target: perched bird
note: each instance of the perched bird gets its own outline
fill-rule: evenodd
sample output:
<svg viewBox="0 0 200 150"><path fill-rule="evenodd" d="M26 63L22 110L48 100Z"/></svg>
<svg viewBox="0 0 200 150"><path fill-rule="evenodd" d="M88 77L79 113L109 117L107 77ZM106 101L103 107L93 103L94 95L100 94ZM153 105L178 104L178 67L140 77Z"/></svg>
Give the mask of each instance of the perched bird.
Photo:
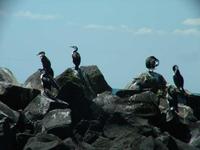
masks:
<svg viewBox="0 0 200 150"><path fill-rule="evenodd" d="M60 88L54 79L47 73L46 72L45 70L40 70L40 72L41 76L40 74L41 83L43 87L44 91L46 95L49 95L48 92L51 92L52 87L56 88L58 91Z"/></svg>
<svg viewBox="0 0 200 150"><path fill-rule="evenodd" d="M72 53L72 59L75 66L75 70L78 70L79 68L80 63L81 61L81 57L79 53L76 51L78 51L78 47L76 46L69 46L74 49Z"/></svg>
<svg viewBox="0 0 200 150"><path fill-rule="evenodd" d="M146 66L146 68L150 69L149 70L149 71L153 71L155 68L156 67L159 65L159 60L154 56L151 56L147 57L145 62Z"/></svg>
<svg viewBox="0 0 200 150"><path fill-rule="evenodd" d="M173 72L174 70L173 80L176 86L179 90L184 92L184 87L183 89L184 85L184 79L182 75L180 73L179 69L177 65L174 65L172 68Z"/></svg>
<svg viewBox="0 0 200 150"><path fill-rule="evenodd" d="M43 51L42 51L37 54L40 58L42 63L43 69L43 71L44 69L46 73L52 77L54 77L54 72L52 68L51 67L51 63L49 59L45 56L45 52Z"/></svg>

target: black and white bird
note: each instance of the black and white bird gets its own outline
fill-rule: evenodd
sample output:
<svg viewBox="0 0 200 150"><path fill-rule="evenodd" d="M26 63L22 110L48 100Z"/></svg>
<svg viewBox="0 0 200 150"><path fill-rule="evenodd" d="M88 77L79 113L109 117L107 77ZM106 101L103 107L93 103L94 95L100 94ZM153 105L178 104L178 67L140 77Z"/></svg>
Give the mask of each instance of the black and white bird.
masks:
<svg viewBox="0 0 200 150"><path fill-rule="evenodd" d="M37 54L40 58L42 63L43 68L38 70L40 71L40 77L41 83L43 87L44 92L48 97L49 93L53 92L52 91L52 87L57 89L59 92L59 88L60 88L56 82L54 78L54 72L52 68L51 67L51 63L49 59L45 56L45 52L43 51L42 51Z"/></svg>
<svg viewBox="0 0 200 150"><path fill-rule="evenodd" d="M174 72L173 79L174 83L179 90L183 92L184 92L184 79L179 70L179 67L176 65L175 64L172 68L172 69Z"/></svg>
<svg viewBox="0 0 200 150"><path fill-rule="evenodd" d="M75 66L75 70L78 70L79 68L79 66L81 62L81 57L79 53L78 52L78 47L76 46L71 46L69 47L73 48L72 57L73 62Z"/></svg>
<svg viewBox="0 0 200 150"><path fill-rule="evenodd" d="M155 68L156 67L159 65L159 60L154 56L150 56L146 58L145 64L147 69L149 69L149 71L153 71Z"/></svg>
<svg viewBox="0 0 200 150"><path fill-rule="evenodd" d="M52 89L52 87L57 89L59 91L60 88L56 82L54 78L53 78L47 73L46 72L46 71L41 69L40 72L40 77L41 83L43 87L44 93L47 95L49 95L49 91L50 93Z"/></svg>
<svg viewBox="0 0 200 150"><path fill-rule="evenodd" d="M51 67L51 63L49 59L45 56L45 52L43 51L39 52L37 55L40 57L43 68L43 69L46 73L52 77L54 77L54 72L52 68Z"/></svg>

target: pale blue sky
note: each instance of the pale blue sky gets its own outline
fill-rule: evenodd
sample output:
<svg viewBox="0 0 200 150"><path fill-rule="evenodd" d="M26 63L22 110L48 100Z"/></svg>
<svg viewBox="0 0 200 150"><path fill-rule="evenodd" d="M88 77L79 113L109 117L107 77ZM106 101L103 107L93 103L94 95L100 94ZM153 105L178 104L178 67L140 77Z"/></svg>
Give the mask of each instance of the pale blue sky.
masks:
<svg viewBox="0 0 200 150"><path fill-rule="evenodd" d="M197 0L58 0L0 0L0 66L9 68L15 75L20 82L24 82L28 76L35 72L41 65L39 58L35 55L41 50L46 51L47 55L50 59L56 75L60 74L67 68L72 66L70 45L77 45L82 58L82 65L97 65L104 75L109 84L115 88L122 88L137 75L146 70L144 63L145 58L150 55L155 55L160 61L160 65L156 71L161 73L169 83L173 83L172 78L173 73L171 69L172 65L176 64L180 66L180 70L185 79L185 88L193 92L200 92L200 2Z"/></svg>

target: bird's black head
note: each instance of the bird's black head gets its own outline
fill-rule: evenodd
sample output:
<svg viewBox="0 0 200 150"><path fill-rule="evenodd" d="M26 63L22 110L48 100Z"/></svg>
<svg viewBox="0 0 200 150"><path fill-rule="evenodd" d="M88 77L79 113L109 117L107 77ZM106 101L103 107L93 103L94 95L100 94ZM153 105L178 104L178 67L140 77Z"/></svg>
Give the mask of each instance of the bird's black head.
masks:
<svg viewBox="0 0 200 150"><path fill-rule="evenodd" d="M147 56L145 63L147 68L150 69L155 69L155 66L156 68L159 64L159 60L154 56L149 56L148 58Z"/></svg>
<svg viewBox="0 0 200 150"><path fill-rule="evenodd" d="M69 46L75 50L73 51L78 51L78 47L76 46Z"/></svg>
<svg viewBox="0 0 200 150"><path fill-rule="evenodd" d="M45 53L46 52L42 51L38 53L37 56L41 55L45 55Z"/></svg>
<svg viewBox="0 0 200 150"><path fill-rule="evenodd" d="M179 71L179 69L177 65L174 65L172 68L172 69L175 73L178 69Z"/></svg>

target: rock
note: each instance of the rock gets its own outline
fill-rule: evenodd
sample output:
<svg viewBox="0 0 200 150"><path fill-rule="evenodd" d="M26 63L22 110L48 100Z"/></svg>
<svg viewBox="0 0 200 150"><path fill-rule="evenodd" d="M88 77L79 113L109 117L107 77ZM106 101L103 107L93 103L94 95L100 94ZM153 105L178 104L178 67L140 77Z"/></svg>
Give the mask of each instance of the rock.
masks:
<svg viewBox="0 0 200 150"><path fill-rule="evenodd" d="M196 94L189 94L187 100L187 105L191 107L194 113L194 116L198 118L196 119L200 119L200 108L199 110L200 106L200 95Z"/></svg>
<svg viewBox="0 0 200 150"><path fill-rule="evenodd" d="M1 66L0 71L0 80L1 82L5 82L10 83L15 85L19 85L19 84L16 79L12 72L8 69L6 68L2 68Z"/></svg>
<svg viewBox="0 0 200 150"><path fill-rule="evenodd" d="M100 71L97 66L83 66L79 69L81 69L82 76L85 82L86 86L91 87L91 88L95 93L96 94L103 93L101 92L107 91L111 91L111 88L106 81L103 75Z"/></svg>
<svg viewBox="0 0 200 150"><path fill-rule="evenodd" d="M6 105L0 101L0 114L4 116L10 118L8 119L12 120L13 123L17 123L19 118L19 113L18 112L13 110Z"/></svg>
<svg viewBox="0 0 200 150"><path fill-rule="evenodd" d="M199 150L199 148L193 147L193 146L181 141L177 139L173 138L176 143L179 150Z"/></svg>
<svg viewBox="0 0 200 150"><path fill-rule="evenodd" d="M152 92L146 91L148 92L139 93L141 94L136 94L131 97L130 97L129 101L134 105L133 112L138 116L150 117L151 116L157 116L160 112L159 107L158 109L159 103L159 98Z"/></svg>
<svg viewBox="0 0 200 150"><path fill-rule="evenodd" d="M96 150L109 150L110 146L111 148L111 142L113 141L105 137L100 136L92 145L95 149Z"/></svg>
<svg viewBox="0 0 200 150"><path fill-rule="evenodd" d="M75 137L77 141L82 141L86 142L90 144L94 142L100 135L102 135L103 130L103 126L102 126L101 122L100 122L97 120L91 120L89 121L85 120L81 120L75 127L73 131L74 137Z"/></svg>
<svg viewBox="0 0 200 150"><path fill-rule="evenodd" d="M56 109L47 113L43 119L41 121L42 129L43 131L41 132L45 132L46 131L48 133L53 134L63 139L69 137L71 134L71 122L72 124L71 117L71 110L69 109Z"/></svg>
<svg viewBox="0 0 200 150"><path fill-rule="evenodd" d="M58 102L42 95L39 95L33 99L24 110L24 113L29 120L34 121L42 119L47 112L54 109L64 109L68 107L67 103Z"/></svg>
<svg viewBox="0 0 200 150"><path fill-rule="evenodd" d="M139 90L128 90L124 89L122 90L118 90L115 95L116 95L123 98L124 97L129 97L135 94L141 93L141 91Z"/></svg>
<svg viewBox="0 0 200 150"><path fill-rule="evenodd" d="M198 121L190 124L190 129L192 137L191 138L189 143L191 143L189 144L195 147L200 149L200 121Z"/></svg>
<svg viewBox="0 0 200 150"><path fill-rule="evenodd" d="M194 116L193 111L190 107L182 104L180 104L178 105L179 113L178 114L182 123L185 124L189 125L190 124L193 122L196 122L197 120L198 119Z"/></svg>
<svg viewBox="0 0 200 150"><path fill-rule="evenodd" d="M115 118L118 118L118 122L122 122L122 120L126 121L130 123L132 122L136 122L136 116L144 117L148 117L147 118L159 115L158 100L158 99L154 93L150 92L145 92L140 94L136 94L132 97L130 99L128 98L119 98L118 96L112 95L112 94L108 92L104 92L104 93L98 95L93 101L95 103L100 107L104 110L103 111L110 115L111 115ZM119 117L114 117L115 115Z"/></svg>
<svg viewBox="0 0 200 150"><path fill-rule="evenodd" d="M24 88L19 86L14 85L7 83L2 83L1 81L0 86L0 101L1 101L7 105L11 108L15 110L22 109L24 109L33 98L37 96L40 92L40 91L33 89Z"/></svg>
<svg viewBox="0 0 200 150"><path fill-rule="evenodd" d="M136 78L132 81L132 83L127 86L126 85L127 89L136 90L140 90L142 91L148 89L156 93L160 90L162 91L164 91L162 90L166 88L166 83L167 83L163 76L161 74L154 72L147 71L149 72L142 73ZM165 94L164 92L163 94Z"/></svg>
<svg viewBox="0 0 200 150"><path fill-rule="evenodd" d="M184 124L180 121L179 116L174 113L174 114L173 118L169 121L165 122L165 124L163 124L161 128L162 128L163 131L166 131L170 133L170 135L171 135L180 140L184 142L189 142L191 138L191 135L190 130L188 125Z"/></svg>
<svg viewBox="0 0 200 150"><path fill-rule="evenodd" d="M63 72L63 73L56 77L56 79L60 87L62 88L66 83L71 82L73 83L71 84L75 84L81 88L82 88L86 97L87 98L91 100L92 99L99 93L101 93L105 91L111 91L111 88L107 83L104 78L104 77L100 71L97 66L82 66L78 72L70 68Z"/></svg>
<svg viewBox="0 0 200 150"><path fill-rule="evenodd" d="M80 120L85 119L89 119L93 116L91 115L92 113L90 108L91 102L86 98L82 87L79 85L77 83L68 81L65 84L61 89L57 97L59 99L63 100L69 104L69 108L73 111L71 113L72 119L72 123L75 124L79 122Z"/></svg>
<svg viewBox="0 0 200 150"><path fill-rule="evenodd" d="M39 90L43 89L43 88L41 84L40 76L40 72L38 71L36 71L36 72L32 74L32 75L28 77L24 84L25 87L27 88L38 89Z"/></svg>
<svg viewBox="0 0 200 150"><path fill-rule="evenodd" d="M70 137L66 139L62 141L62 142L59 146L55 147L59 150L95 150L92 146L87 143L83 142L79 142L78 144L73 141L72 138L71 139Z"/></svg>
<svg viewBox="0 0 200 150"><path fill-rule="evenodd" d="M13 129L13 124L12 120L11 120L8 118L4 116L0 116L0 149L5 150L3 149L8 150L10 150L15 149L17 145L16 140L16 132L14 128Z"/></svg>
<svg viewBox="0 0 200 150"><path fill-rule="evenodd" d="M138 132L133 131L128 133L127 133L124 135L120 135L111 142L112 143L107 145L110 146L106 148L112 150L118 149L137 150L152 150L157 149L155 148L159 146L158 145L154 138L151 136L147 136L147 137L137 133Z"/></svg>
<svg viewBox="0 0 200 150"><path fill-rule="evenodd" d="M58 147L59 145L62 141L57 137L55 135L49 134L41 133L39 134L38 134L34 137L30 138L26 144L23 150L45 150L56 149L57 145Z"/></svg>

